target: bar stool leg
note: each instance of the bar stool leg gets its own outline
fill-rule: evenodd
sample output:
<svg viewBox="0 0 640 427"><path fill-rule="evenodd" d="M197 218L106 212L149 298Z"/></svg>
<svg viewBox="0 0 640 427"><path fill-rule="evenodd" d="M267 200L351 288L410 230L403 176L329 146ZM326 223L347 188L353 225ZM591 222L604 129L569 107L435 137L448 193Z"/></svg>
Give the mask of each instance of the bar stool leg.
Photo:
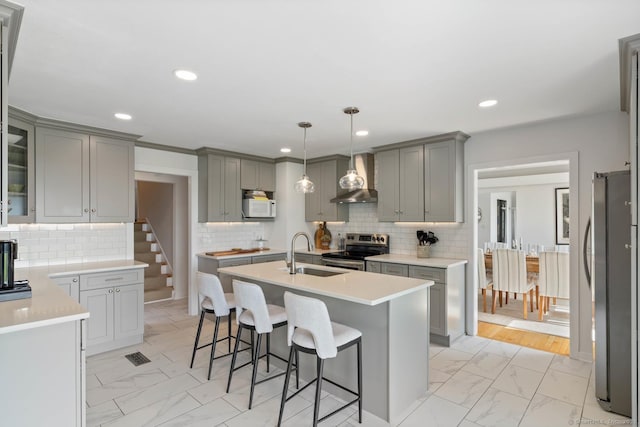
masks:
<svg viewBox="0 0 640 427"><path fill-rule="evenodd" d="M226 393L229 393L230 386L234 369L236 361L238 349L240 341L242 330L242 324L239 324L238 330L237 333L237 338L234 347L234 351L232 357L231 365L229 375L228 382L226 390Z"/></svg>
<svg viewBox="0 0 640 427"><path fill-rule="evenodd" d="M295 357L296 375L296 389L299 389L299 353L297 349L295 351Z"/></svg>
<svg viewBox="0 0 640 427"><path fill-rule="evenodd" d="M267 369L267 373L269 373L270 359L270 334L267 334L266 349L266 357Z"/></svg>
<svg viewBox="0 0 640 427"><path fill-rule="evenodd" d="M228 326L228 353L231 353L231 312L230 312L227 318Z"/></svg>
<svg viewBox="0 0 640 427"><path fill-rule="evenodd" d="M213 339L212 343L212 347L210 357L210 361L209 366L208 375L207 379L210 380L212 368L212 365L214 360L216 344L218 339L218 334L220 321L220 317L216 316L216 319Z"/></svg>
<svg viewBox="0 0 640 427"><path fill-rule="evenodd" d="M357 359L358 387L358 405L359 423L362 423L362 361L361 340L359 340L357 344Z"/></svg>
<svg viewBox="0 0 640 427"><path fill-rule="evenodd" d="M286 401L291 369L292 365L292 360L294 356L294 349L291 345L290 351L285 377L283 392L281 401L278 421L277 426L280 427L282 420L285 405ZM297 351L295 351L296 357L297 359Z"/></svg>
<svg viewBox="0 0 640 427"><path fill-rule="evenodd" d="M255 362L253 365L253 370L251 382L250 397L248 409L251 409L256 379L260 348L261 344L262 334L259 333L257 337L255 353Z"/></svg>
<svg viewBox="0 0 640 427"><path fill-rule="evenodd" d="M189 368L193 368L193 365L197 348L198 345L202 327L205 314L204 310L201 310L201 314L198 328L192 355L191 363Z"/></svg>
<svg viewBox="0 0 640 427"><path fill-rule="evenodd" d="M319 413L319 407L321 391L324 362L324 360L317 356L317 377L316 390L314 404L313 427L316 427L318 423Z"/></svg>

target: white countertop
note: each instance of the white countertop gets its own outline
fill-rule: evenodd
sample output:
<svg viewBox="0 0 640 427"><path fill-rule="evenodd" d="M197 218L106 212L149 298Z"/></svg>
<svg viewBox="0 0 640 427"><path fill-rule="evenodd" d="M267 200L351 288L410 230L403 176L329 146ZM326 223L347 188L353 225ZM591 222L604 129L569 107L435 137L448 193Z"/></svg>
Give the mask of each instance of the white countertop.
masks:
<svg viewBox="0 0 640 427"><path fill-rule="evenodd" d="M273 255L282 254L286 254L287 252L286 250L276 249L266 249L268 250L263 250L255 252L245 253L230 255L216 256L208 255L205 253L198 253L197 256L198 257L213 259L218 260L239 258L257 256Z"/></svg>
<svg viewBox="0 0 640 427"><path fill-rule="evenodd" d="M368 261L375 261L391 263L395 263L439 268L447 268L465 264L469 261L465 259L441 258L434 257L424 258L417 258L417 256L393 254L386 254L382 255L377 255L364 258Z"/></svg>
<svg viewBox="0 0 640 427"><path fill-rule="evenodd" d="M250 280L267 283L288 288L294 291L298 290L367 305L376 305L432 286L435 282L428 280L398 277L360 271L342 269L301 263L297 263L297 267L303 266L309 268L333 271L340 271L346 273L327 277L321 277L305 274L299 274L291 275L281 262L264 263L220 268L219 273L231 275Z"/></svg>
<svg viewBox="0 0 640 427"><path fill-rule="evenodd" d="M299 249L295 249L295 253L300 253L314 255L322 255L326 253L336 252L340 252L340 250L333 248L335 249L314 249L310 251L306 250Z"/></svg>
<svg viewBox="0 0 640 427"><path fill-rule="evenodd" d="M97 262L47 266L16 269L15 274L16 279L28 279L32 290L32 298L0 302L0 334L7 333L88 318L90 313L76 301L65 293L61 288L51 281L49 277L54 277L74 274L91 273L116 270L140 268L148 266L148 264L132 260Z"/></svg>

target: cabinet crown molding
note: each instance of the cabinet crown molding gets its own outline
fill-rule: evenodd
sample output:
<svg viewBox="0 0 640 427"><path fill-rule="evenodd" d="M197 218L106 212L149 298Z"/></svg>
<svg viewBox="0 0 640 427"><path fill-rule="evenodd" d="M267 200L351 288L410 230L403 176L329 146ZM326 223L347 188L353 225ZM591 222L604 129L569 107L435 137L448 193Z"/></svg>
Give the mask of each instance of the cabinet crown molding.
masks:
<svg viewBox="0 0 640 427"><path fill-rule="evenodd" d="M462 131L455 131L448 133L400 142L380 146L372 147L374 152L390 150L418 145L435 143L453 140L460 142L464 142L471 137Z"/></svg>
<svg viewBox="0 0 640 427"><path fill-rule="evenodd" d="M632 57L640 52L640 34L634 35L619 39L620 87L620 109L625 112L629 112L630 98L630 91L631 67Z"/></svg>
<svg viewBox="0 0 640 427"><path fill-rule="evenodd" d="M203 155L210 154L229 157L232 157L240 159L252 160L264 162L269 163L275 163L275 159L259 156L251 155L243 153L236 152L208 147L202 147L194 151L198 156Z"/></svg>

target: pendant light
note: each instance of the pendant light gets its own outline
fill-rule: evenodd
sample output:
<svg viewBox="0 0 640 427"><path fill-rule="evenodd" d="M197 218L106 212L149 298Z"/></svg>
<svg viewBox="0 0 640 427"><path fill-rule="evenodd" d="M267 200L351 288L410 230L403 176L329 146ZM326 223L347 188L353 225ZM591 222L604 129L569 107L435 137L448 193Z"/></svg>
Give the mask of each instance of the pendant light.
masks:
<svg viewBox="0 0 640 427"><path fill-rule="evenodd" d="M353 190L359 189L363 188L364 184L364 179L360 176L358 174L354 167L353 154L353 115L359 113L359 109L356 107L348 107L343 110L344 114L349 114L351 119L350 136L350 164L349 169L346 174L339 181L339 185L342 189Z"/></svg>
<svg viewBox="0 0 640 427"><path fill-rule="evenodd" d="M311 128L312 124L308 122L299 122L298 126L304 129L304 135L303 139L304 149L303 172L301 179L296 182L294 187L297 192L302 193L310 193L314 192L315 188L314 183L310 180L306 174L306 138L307 128Z"/></svg>

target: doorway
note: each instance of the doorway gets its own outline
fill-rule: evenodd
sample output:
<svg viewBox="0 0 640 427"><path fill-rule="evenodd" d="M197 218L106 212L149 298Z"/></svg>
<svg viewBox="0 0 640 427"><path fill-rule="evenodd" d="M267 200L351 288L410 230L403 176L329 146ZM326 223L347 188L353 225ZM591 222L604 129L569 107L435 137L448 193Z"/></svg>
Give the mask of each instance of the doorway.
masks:
<svg viewBox="0 0 640 427"><path fill-rule="evenodd" d="M557 221L565 218L556 218L556 194L558 188L570 188L570 161L568 159L543 162L520 163L516 165L510 165L475 168L473 192L479 211L484 212L474 225L474 243L482 252L482 258L478 255L477 263L486 263L488 283L492 281L492 251L498 248L520 249L526 256L526 273L528 286L535 286L538 282L541 252L558 254L553 256L563 258L569 272L570 246L558 241L556 234ZM566 355L570 354L571 320L571 298L569 294L571 278L563 281L567 298L548 298L551 303L545 310L536 297L532 313L527 303L527 319L524 319L522 293L517 296L503 292L504 300L492 307L492 292L489 286L486 291L488 301L485 313L483 306L483 297L479 288L475 288L477 298L470 298L476 301L473 307L478 335Z"/></svg>
<svg viewBox="0 0 640 427"><path fill-rule="evenodd" d="M136 217L148 219L170 267L163 270L170 270L170 283L173 287L173 299L187 298L189 290L188 283L188 276L190 265L189 258L190 236L188 224L188 177L161 173L140 172L136 171L135 175L136 183Z"/></svg>

